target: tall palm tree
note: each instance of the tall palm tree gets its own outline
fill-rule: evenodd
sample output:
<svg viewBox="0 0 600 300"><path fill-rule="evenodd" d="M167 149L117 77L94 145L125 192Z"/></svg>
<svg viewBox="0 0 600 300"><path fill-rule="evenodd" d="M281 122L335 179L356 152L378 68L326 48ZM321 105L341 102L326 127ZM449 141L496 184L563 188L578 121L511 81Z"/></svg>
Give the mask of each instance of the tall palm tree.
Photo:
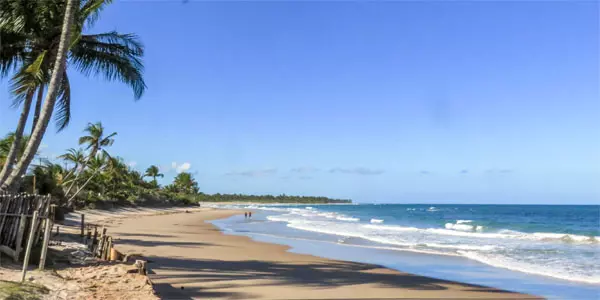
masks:
<svg viewBox="0 0 600 300"><path fill-rule="evenodd" d="M64 161L73 165L73 168L66 174L64 179L65 181L73 174L79 169L83 167L85 165L86 157L82 149L77 149L71 148L64 154L57 157L64 160Z"/></svg>
<svg viewBox="0 0 600 300"><path fill-rule="evenodd" d="M43 137L56 103L59 112L55 117L59 130L64 128L70 120L70 85L64 64L59 68L60 74L53 71L59 64L55 63L61 51L59 40L67 32L71 41L68 53L63 54L60 59L68 57L69 64L85 75L102 75L109 80L118 80L131 86L136 100L140 98L146 87L142 77L143 67L141 60L143 48L135 35L112 32L97 34L82 34L83 29L91 27L98 18L100 12L112 0L82 0L82 4L78 6L79 0L68 0L65 6L65 0L1 0L0 5L0 37L4 40L0 52L0 76L5 76L11 70L20 69L11 81L17 104L23 104L23 110L17 131L21 133L28 116L34 92L37 88L38 98L35 110L31 149L39 147L38 139ZM20 176L32 160L28 156L13 170L13 164L7 164L0 174L0 185L5 187L11 185L16 177ZM43 87L47 87L46 100L42 108ZM64 27L68 19L73 26ZM57 79L52 86L52 79L56 75ZM65 30L59 30L61 22ZM73 7L68 13L66 8ZM38 126L41 120L43 125ZM19 146L15 143L14 148Z"/></svg>
<svg viewBox="0 0 600 300"><path fill-rule="evenodd" d="M145 172L144 177L151 177L153 178L153 182L156 186L157 185L157 181L156 178L159 177L164 177L164 174L160 173L160 171L158 167L154 165L151 165Z"/></svg>
<svg viewBox="0 0 600 300"><path fill-rule="evenodd" d="M61 83L65 67L68 49L68 44L71 40L71 27L79 1L77 0L68 0L65 11L64 16L58 49L56 55L45 104L41 112L40 119L33 132L21 159L9 176L1 184L0 189L6 189L13 186L15 180L23 174L31 162L41 142L50 118L58 90L59 82ZM10 160L4 165L3 170L10 167L13 163ZM18 128L16 134L22 134L23 128ZM18 147L18 142L13 142L13 148ZM20 119L19 124L24 123ZM12 152L16 152L15 149L11 149ZM17 136L16 141L20 140Z"/></svg>
<svg viewBox="0 0 600 300"><path fill-rule="evenodd" d="M105 153L103 154L107 154L103 147L111 146L114 142L114 138L118 133L114 132L106 136L104 134L104 128L101 122L97 122L95 123L89 123L84 130L88 135L83 136L79 138L79 145L87 144L86 150L89 150L89 157L94 157L100 151Z"/></svg>
<svg viewBox="0 0 600 300"><path fill-rule="evenodd" d="M89 123L84 130L88 135L83 136L79 138L79 144L82 145L87 144L86 150L89 150L89 154L86 162L73 180L68 189L66 190L65 195L68 195L79 178L83 172L87 163L91 159L96 158L98 152L109 158L111 157L104 148L110 146L114 143L114 138L112 138L118 134L115 131L107 136L104 135L104 128L101 122L95 123Z"/></svg>
<svg viewBox="0 0 600 300"><path fill-rule="evenodd" d="M199 190L197 182L196 182L191 173L185 172L180 172L175 178L173 184L175 188L176 188L178 192L193 193L197 193Z"/></svg>
<svg viewBox="0 0 600 300"><path fill-rule="evenodd" d="M15 137L15 133L8 133L4 138L0 139L0 167L4 165L6 162L9 156L10 149ZM14 158L12 159L17 159L22 155L22 151L27 143L29 139L29 136L23 136L20 142L21 144L20 150L21 149L20 153Z"/></svg>
<svg viewBox="0 0 600 300"><path fill-rule="evenodd" d="M98 155L97 155L92 158L88 160L86 164L88 168L88 175L89 175L88 179L84 182L82 186L78 188L74 194L67 200L67 206L72 207L74 201L76 196L89 184L92 179L106 168L109 164L109 157L103 153ZM68 197L68 192L64 195Z"/></svg>

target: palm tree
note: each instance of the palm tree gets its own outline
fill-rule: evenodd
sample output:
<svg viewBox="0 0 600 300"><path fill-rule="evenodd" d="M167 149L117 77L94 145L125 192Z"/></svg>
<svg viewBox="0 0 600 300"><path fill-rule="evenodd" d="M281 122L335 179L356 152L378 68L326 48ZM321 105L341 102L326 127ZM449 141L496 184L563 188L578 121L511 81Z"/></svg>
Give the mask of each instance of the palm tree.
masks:
<svg viewBox="0 0 600 300"><path fill-rule="evenodd" d="M79 145L87 144L86 150L90 150L89 157L94 157L100 151L106 154L108 153L102 148L110 146L115 142L113 137L117 135L116 131L104 137L104 128L101 122L95 123L89 123L84 130L88 135L79 138Z"/></svg>
<svg viewBox="0 0 600 300"><path fill-rule="evenodd" d="M108 156L103 153L98 155L97 155L87 161L88 172L89 176L82 186L78 188L76 192L67 200L67 206L72 207L75 198L90 182L94 177L105 169L109 165L109 161ZM65 196L68 196L68 193L65 193Z"/></svg>
<svg viewBox="0 0 600 300"><path fill-rule="evenodd" d="M85 165L86 159L85 155L83 151L84 150L71 148L64 154L57 157L60 158L69 163L73 165L73 167L65 176L65 180L73 174L79 169L83 167Z"/></svg>
<svg viewBox="0 0 600 300"><path fill-rule="evenodd" d="M154 165L151 165L145 172L144 177L152 177L154 185L156 186L158 185L157 182L156 178L159 177L164 177L164 174L160 173L160 171L158 167Z"/></svg>
<svg viewBox="0 0 600 300"><path fill-rule="evenodd" d="M21 135L29 113L33 95L37 89L38 97L35 111L31 145L32 150L37 149L46 129L56 103L58 110L56 117L58 129L63 129L70 121L70 86L64 63L56 64L61 59L67 59L67 50L69 63L85 75L102 75L109 80L118 80L131 86L136 100L140 98L146 87L142 77L143 67L140 59L143 55L143 47L135 35L112 32L88 35L82 34L83 29L91 27L98 18L100 11L112 0L83 0L82 5L78 5L79 0L58 1L2 0L0 4L0 34L4 44L0 52L0 76L5 76L11 69L20 69L11 81L17 104L22 103L23 109L19 123L24 126L17 126L17 134ZM12 171L14 164L7 164L0 173L0 184L4 187L13 184L15 178L20 177L33 158L28 155ZM69 49L62 49L57 41L60 35L62 43L64 35L72 41ZM48 87L45 101L42 108L42 95L45 86ZM64 30L59 30L61 22ZM17 148L19 143L15 143L13 148ZM65 26L72 22L74 26ZM74 37L70 39L72 29Z"/></svg>
<svg viewBox="0 0 600 300"><path fill-rule="evenodd" d="M104 128L101 122L95 123L88 123L84 131L88 132L88 135L79 138L79 145L87 144L86 150L90 151L85 163L79 171L71 184L65 193L67 196L83 172L88 161L93 158L97 157L98 152L109 158L111 157L104 148L110 146L115 142L113 137L117 135L116 131L104 137Z"/></svg>
<svg viewBox="0 0 600 300"><path fill-rule="evenodd" d="M15 135L14 133L8 133L4 138L0 139L0 167L4 165L8 159L11 146L14 141ZM26 136L23 136L20 142L22 146L18 148L22 150L23 150L29 139L29 136L24 135ZM21 152L17 154L18 155L12 159L16 160L22 155L22 151L19 151Z"/></svg>
<svg viewBox="0 0 600 300"><path fill-rule="evenodd" d="M197 193L199 190L197 182L196 182L191 173L186 172L182 172L177 175L174 180L173 184L175 188L178 192L191 193Z"/></svg>
<svg viewBox="0 0 600 300"><path fill-rule="evenodd" d="M6 189L13 186L14 181L23 174L31 162L40 144L48 124L55 102L59 84L62 80L64 73L68 49L67 45L71 40L71 27L79 1L75 0L68 0L65 11L57 54L56 55L51 78L45 104L41 112L40 119L34 130L22 156L19 162L8 177L1 184L0 189ZM23 128L18 127L11 151L15 153L20 141L18 135L22 135ZM4 169L10 168L13 164L9 159L3 168L3 173L8 172ZM23 120L19 120L19 125L24 125Z"/></svg>

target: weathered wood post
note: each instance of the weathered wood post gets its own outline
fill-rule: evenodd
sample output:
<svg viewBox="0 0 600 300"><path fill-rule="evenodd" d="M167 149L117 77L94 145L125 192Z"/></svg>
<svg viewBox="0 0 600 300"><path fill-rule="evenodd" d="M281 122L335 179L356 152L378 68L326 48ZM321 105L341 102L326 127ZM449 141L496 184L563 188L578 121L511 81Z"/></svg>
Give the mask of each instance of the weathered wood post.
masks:
<svg viewBox="0 0 600 300"><path fill-rule="evenodd" d="M99 244L96 250L96 255L101 258L103 258L103 253L106 242L105 236L106 237L107 228L104 226L102 226L102 229L99 241L98 242Z"/></svg>
<svg viewBox="0 0 600 300"><path fill-rule="evenodd" d="M85 215L83 214L81 214L80 228L81 232L80 230L80 236L83 238L85 238L85 230L84 232L85 227L84 222L85 224Z"/></svg>
<svg viewBox="0 0 600 300"><path fill-rule="evenodd" d="M17 262L19 258L20 254L22 250L23 237L25 233L27 220L27 215L23 212L20 216L20 218L17 236L16 240L15 255L13 258L15 262Z"/></svg>
<svg viewBox="0 0 600 300"><path fill-rule="evenodd" d="M147 263L146 261L142 260L136 260L135 265L137 267L138 271L139 274L143 275L147 275L146 263Z"/></svg>
<svg viewBox="0 0 600 300"><path fill-rule="evenodd" d="M92 234L90 226L89 228L88 226L87 235L84 242L85 245L89 247L88 248L91 252L91 245L92 239L91 241Z"/></svg>
<svg viewBox="0 0 600 300"><path fill-rule="evenodd" d="M91 252L95 254L97 245L98 245L98 230L97 226L98 225L94 226L94 232L92 242Z"/></svg>
<svg viewBox="0 0 600 300"><path fill-rule="evenodd" d="M22 273L21 277L21 281L22 283L25 279L26 274L32 247L33 246L35 237L37 224L38 220L38 211L36 210L33 214L31 225L30 236L29 234L27 246L24 259Z"/></svg>
<svg viewBox="0 0 600 300"><path fill-rule="evenodd" d="M40 258L39 266L39 270L44 270L45 266L46 259L51 230L52 228L52 222L50 218L49 217L46 221L45 227L44 236Z"/></svg>
<svg viewBox="0 0 600 300"><path fill-rule="evenodd" d="M55 204L51 204L50 207L50 214L49 216L50 218L53 222L54 223L56 219L56 213L57 205Z"/></svg>

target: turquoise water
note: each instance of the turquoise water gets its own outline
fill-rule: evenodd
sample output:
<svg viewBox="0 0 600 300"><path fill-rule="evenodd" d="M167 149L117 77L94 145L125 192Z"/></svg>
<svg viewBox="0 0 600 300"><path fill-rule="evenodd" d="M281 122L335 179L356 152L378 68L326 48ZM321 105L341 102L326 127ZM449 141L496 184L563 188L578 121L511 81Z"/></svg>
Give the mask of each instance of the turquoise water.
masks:
<svg viewBox="0 0 600 300"><path fill-rule="evenodd" d="M244 220L219 224L222 228L240 234L269 236L277 238L324 242L337 245L359 247L361 252L373 255L369 261L408 271L405 266L398 263L404 259L408 252L425 257L448 257L443 264L450 269L467 264L490 270L504 270L507 279L491 282L473 282L511 289L503 284L510 282L521 291L539 294L548 288L529 289L511 279L516 274L523 280L553 286L567 286L556 294L548 292L546 296L560 295L558 298L596 298L600 281L599 238L600 206L485 205L391 205L362 205L226 206L230 208L254 209L256 215L252 221ZM309 253L324 256L325 250L293 242L298 249L310 249ZM331 257L360 261L359 257L346 257L339 253ZM424 270L428 275L444 276ZM344 253L355 253L349 250L347 246Z"/></svg>

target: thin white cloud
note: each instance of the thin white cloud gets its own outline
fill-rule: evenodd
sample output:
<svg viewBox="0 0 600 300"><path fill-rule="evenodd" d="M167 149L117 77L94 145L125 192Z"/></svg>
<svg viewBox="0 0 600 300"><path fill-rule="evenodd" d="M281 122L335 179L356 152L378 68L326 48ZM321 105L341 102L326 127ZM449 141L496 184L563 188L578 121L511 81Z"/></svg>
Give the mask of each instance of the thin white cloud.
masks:
<svg viewBox="0 0 600 300"><path fill-rule="evenodd" d="M128 166L132 168L134 168L137 164L137 162L135 161L130 161L129 163L128 161Z"/></svg>
<svg viewBox="0 0 600 300"><path fill-rule="evenodd" d="M191 163L189 162L185 162L181 164L176 163L178 162L173 161L170 165L164 165L158 166L162 173L174 171L178 173L186 172L190 170L191 168Z"/></svg>
<svg viewBox="0 0 600 300"><path fill-rule="evenodd" d="M271 168L267 169L257 170L237 171L234 171L226 173L225 175L230 176L235 176L256 177L263 177L273 175L277 173L277 169Z"/></svg>
<svg viewBox="0 0 600 300"><path fill-rule="evenodd" d="M176 166L176 169L177 173L180 173L188 171L191 168L191 164L188 162L184 162L183 164Z"/></svg>
<svg viewBox="0 0 600 300"><path fill-rule="evenodd" d="M514 170L510 169L489 169L485 171L487 172L485 173L490 174L509 174L514 172Z"/></svg>
<svg viewBox="0 0 600 300"><path fill-rule="evenodd" d="M331 173L342 173L347 174L368 175L379 175L385 172L383 171L385 170L377 169L373 169L361 167L351 168L344 168L336 167L338 168L333 168L328 171Z"/></svg>
<svg viewBox="0 0 600 300"><path fill-rule="evenodd" d="M294 173L311 173L318 172L320 169L313 167L298 167L296 168L292 168L290 171Z"/></svg>

